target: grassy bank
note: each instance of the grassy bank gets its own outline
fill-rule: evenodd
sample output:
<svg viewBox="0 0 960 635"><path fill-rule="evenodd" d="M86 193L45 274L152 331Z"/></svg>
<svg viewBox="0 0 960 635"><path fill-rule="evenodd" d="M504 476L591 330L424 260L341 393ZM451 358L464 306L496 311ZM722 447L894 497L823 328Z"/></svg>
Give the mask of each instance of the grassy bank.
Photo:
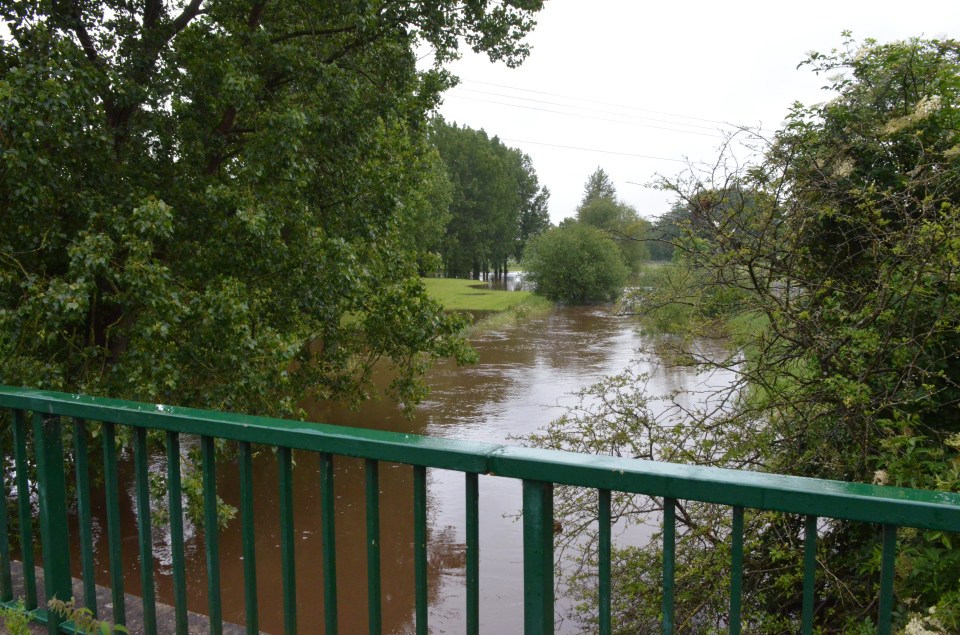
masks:
<svg viewBox="0 0 960 635"><path fill-rule="evenodd" d="M515 320L549 312L553 306L551 302L528 291L510 291L487 289L483 281L446 278L424 278L424 283L429 295L440 302L447 310L481 314L485 316L474 323L472 330L481 329L492 329Z"/></svg>

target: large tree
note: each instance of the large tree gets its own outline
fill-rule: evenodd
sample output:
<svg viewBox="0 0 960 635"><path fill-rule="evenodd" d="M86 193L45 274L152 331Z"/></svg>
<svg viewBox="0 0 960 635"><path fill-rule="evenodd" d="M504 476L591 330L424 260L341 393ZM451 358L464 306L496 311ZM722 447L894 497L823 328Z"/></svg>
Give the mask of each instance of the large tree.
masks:
<svg viewBox="0 0 960 635"><path fill-rule="evenodd" d="M579 206L578 210L592 201L598 199L603 199L616 200L616 189L611 178L599 165L596 170L589 176L584 186L584 190L583 197Z"/></svg>
<svg viewBox="0 0 960 635"><path fill-rule="evenodd" d="M518 226L513 257L518 261L522 260L524 250L529 240L535 236L541 234L551 227L548 204L550 195L548 187L538 185L539 181L529 156L525 154L520 154L520 169L516 172L520 205Z"/></svg>
<svg viewBox="0 0 960 635"><path fill-rule="evenodd" d="M397 367L396 395L409 403L423 394L417 379L426 356L470 356L453 321L428 299L416 277L417 242L404 234L443 192L425 136L427 116L452 80L441 68L464 44L513 66L528 52L522 41L542 3L523 0L452 5L444 1L298 2L215 0L100 2L25 0L0 7L7 35L0 45L0 373L0 382L262 412L289 412L307 392L320 397L363 398L374 362L385 358ZM431 47L438 66L418 72L416 47Z"/></svg>

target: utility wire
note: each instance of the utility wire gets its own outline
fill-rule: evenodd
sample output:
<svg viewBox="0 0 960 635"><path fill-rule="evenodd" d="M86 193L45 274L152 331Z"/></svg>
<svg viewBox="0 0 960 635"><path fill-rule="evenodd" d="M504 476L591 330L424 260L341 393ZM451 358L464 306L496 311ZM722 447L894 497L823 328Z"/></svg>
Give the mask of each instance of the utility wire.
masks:
<svg viewBox="0 0 960 635"><path fill-rule="evenodd" d="M625 156L631 157L673 162L686 163L687 160L623 152L565 145L540 142L527 140L504 138L500 137L501 141L516 143L528 144L551 147L573 150Z"/></svg>
<svg viewBox="0 0 960 635"><path fill-rule="evenodd" d="M553 101L524 97L502 93L459 87L453 89L453 92L462 91L510 99L575 109L622 117L626 117L674 125L678 125L716 131L718 130L716 125L708 126L654 118L607 110L603 110L584 106L580 106ZM729 124L723 124L729 127Z"/></svg>
<svg viewBox="0 0 960 635"><path fill-rule="evenodd" d="M545 112L573 117L584 118L599 121L603 121L634 126L708 137L722 139L725 137L721 134L713 134L690 130L686 130L633 122L586 115L555 110L531 106L527 106L497 101L459 95L447 95L453 98L505 106L513 108Z"/></svg>
<svg viewBox="0 0 960 635"><path fill-rule="evenodd" d="M466 78L461 78L462 81L477 84L547 96L578 101L606 106L610 106L642 112L650 113L685 119L717 124L724 126L740 129L744 126L727 122L706 118L680 114L671 112L637 107L566 95L544 91L540 91L495 83Z"/></svg>

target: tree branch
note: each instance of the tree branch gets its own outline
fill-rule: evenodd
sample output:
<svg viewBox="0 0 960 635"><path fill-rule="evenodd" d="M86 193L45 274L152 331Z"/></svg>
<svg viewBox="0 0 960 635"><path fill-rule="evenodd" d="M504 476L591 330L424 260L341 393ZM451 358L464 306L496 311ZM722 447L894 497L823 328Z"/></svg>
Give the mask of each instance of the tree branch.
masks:
<svg viewBox="0 0 960 635"><path fill-rule="evenodd" d="M273 43L279 43L300 37L315 36L322 36L353 32L357 30L356 24L347 26L325 29L306 29L292 32L274 37L271 41Z"/></svg>
<svg viewBox="0 0 960 635"><path fill-rule="evenodd" d="M192 0L188 6L184 8L183 12L174 20L173 25L174 29L173 34L179 33L181 31L199 14L203 0Z"/></svg>
<svg viewBox="0 0 960 635"><path fill-rule="evenodd" d="M260 2L256 2L252 8L247 24L248 28L252 30L256 29L260 23L267 4L266 0Z"/></svg>
<svg viewBox="0 0 960 635"><path fill-rule="evenodd" d="M79 40L85 55L99 70L103 70L104 64L102 59L97 51L92 39L83 22L82 17L82 9L75 1L71 6L71 11L70 18L72 22L72 27Z"/></svg>

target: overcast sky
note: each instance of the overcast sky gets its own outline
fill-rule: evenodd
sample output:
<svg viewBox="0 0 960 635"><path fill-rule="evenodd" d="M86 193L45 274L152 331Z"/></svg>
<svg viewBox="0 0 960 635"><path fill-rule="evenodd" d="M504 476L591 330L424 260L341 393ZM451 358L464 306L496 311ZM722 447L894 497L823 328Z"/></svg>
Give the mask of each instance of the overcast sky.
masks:
<svg viewBox="0 0 960 635"><path fill-rule="evenodd" d="M462 79L461 85L447 93L439 112L448 120L482 129L530 155L542 185L551 190L550 211L554 223L574 214L587 176L600 165L612 178L620 198L649 218L667 211L671 199L666 193L645 187L657 173L670 176L682 171L686 159L697 162L714 160L723 132L738 124L776 130L793 102L821 103L831 96L820 88L827 82L806 67L796 68L810 50L827 52L842 45L844 30L851 30L855 39L874 38L881 42L919 36L960 38L960 0L862 1L749 2L737 1L547 0L529 41L534 51L518 70L489 62L486 57L469 54L449 68Z"/></svg>

